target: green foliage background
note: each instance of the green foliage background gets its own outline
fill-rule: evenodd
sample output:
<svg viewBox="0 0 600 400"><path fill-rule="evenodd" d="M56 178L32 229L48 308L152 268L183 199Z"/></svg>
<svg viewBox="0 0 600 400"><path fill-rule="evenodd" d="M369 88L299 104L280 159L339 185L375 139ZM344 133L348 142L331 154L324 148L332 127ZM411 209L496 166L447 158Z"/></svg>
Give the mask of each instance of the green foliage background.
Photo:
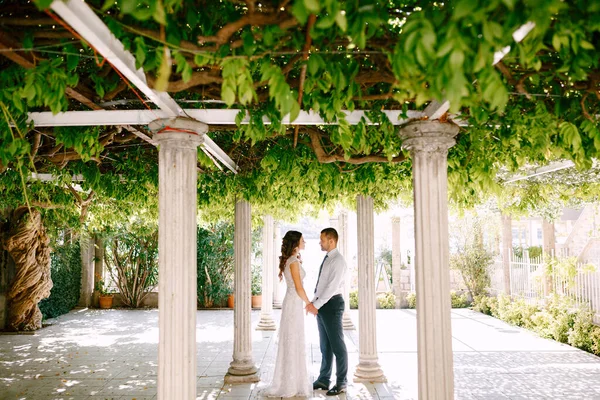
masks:
<svg viewBox="0 0 600 400"><path fill-rule="evenodd" d="M69 312L78 303L80 295L81 279L81 263L80 246L78 240L70 243L66 243L62 245L55 245L51 254L51 277L53 284L49 298L43 300L39 303L39 307L43 315L44 319L53 318Z"/></svg>

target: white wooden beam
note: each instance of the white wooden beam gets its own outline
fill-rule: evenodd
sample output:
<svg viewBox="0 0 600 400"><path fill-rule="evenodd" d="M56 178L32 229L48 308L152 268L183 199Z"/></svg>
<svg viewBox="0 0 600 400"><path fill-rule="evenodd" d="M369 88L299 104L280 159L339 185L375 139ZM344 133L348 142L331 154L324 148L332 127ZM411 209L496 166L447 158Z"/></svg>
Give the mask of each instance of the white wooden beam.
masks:
<svg viewBox="0 0 600 400"><path fill-rule="evenodd" d="M504 185L505 184L528 179L533 177L542 175L561 170L573 167L575 165L573 161L568 160L566 161L553 162L546 166L534 169L533 171L527 174L523 175L516 175L504 181Z"/></svg>
<svg viewBox="0 0 600 400"><path fill-rule="evenodd" d="M29 121L38 127L61 126L107 126L130 125L147 125L154 120L172 117L161 110L100 110L96 111L68 111L63 113L53 114L49 112L29 112ZM234 109L184 109L185 115L209 125L235 125L237 116L240 110ZM301 111L298 117L292 122L287 116L282 119L283 125L334 125L339 122L326 122L316 113L312 111ZM357 110L355 111L344 111L346 121L352 125L356 125L364 118L365 124L374 125L367 117L367 111ZM400 125L408 121L402 117L402 111L396 110L386 110L385 113L393 125ZM416 111L407 111L409 119L422 117L423 113ZM250 120L247 113L246 117L242 120L242 124L248 124ZM264 116L263 122L270 125L270 120Z"/></svg>
<svg viewBox="0 0 600 400"><path fill-rule="evenodd" d="M74 29L110 63L118 70L134 85L140 90L154 103L164 111L174 116L182 115L182 108L165 92L156 92L148 86L143 69L135 69L135 59L131 53L125 50L123 45L110 31L104 23L83 0L69 0L65 2L59 0L55 0L51 5L52 10Z"/></svg>

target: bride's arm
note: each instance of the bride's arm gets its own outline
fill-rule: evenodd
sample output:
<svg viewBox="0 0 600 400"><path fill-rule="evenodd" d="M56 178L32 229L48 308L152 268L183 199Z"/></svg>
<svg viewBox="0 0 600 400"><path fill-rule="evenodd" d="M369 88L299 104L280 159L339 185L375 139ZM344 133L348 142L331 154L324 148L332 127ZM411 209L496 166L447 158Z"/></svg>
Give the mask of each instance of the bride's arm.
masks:
<svg viewBox="0 0 600 400"><path fill-rule="evenodd" d="M309 304L310 302L303 287L302 281L300 275L300 269L299 264L296 260L290 264L290 271L292 276L296 291L298 295L305 303L305 304Z"/></svg>

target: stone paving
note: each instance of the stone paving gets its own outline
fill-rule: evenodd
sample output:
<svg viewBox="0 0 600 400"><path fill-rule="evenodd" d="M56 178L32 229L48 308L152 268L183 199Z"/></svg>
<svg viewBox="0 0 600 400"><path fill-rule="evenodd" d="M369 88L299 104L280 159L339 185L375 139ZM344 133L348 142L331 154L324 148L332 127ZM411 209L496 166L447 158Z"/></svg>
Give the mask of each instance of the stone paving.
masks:
<svg viewBox="0 0 600 400"><path fill-rule="evenodd" d="M143 400L156 399L158 310L86 310L75 311L48 322L53 324L32 335L0 335L0 399L36 400L45 399L130 399ZM455 399L578 399L600 399L600 358L562 344L540 338L525 330L513 327L493 318L467 310L453 310L452 317L455 376ZM229 310L206 310L197 313L198 363L197 400L248 400L261 399L261 390L271 378L276 348L276 332L253 331L253 357L260 370L262 382L255 384L225 385L223 378L231 360L233 332L233 312ZM414 310L377 310L377 332L380 363L387 377L387 383L365 384L352 382L353 371L358 361L358 331L347 331L347 343L350 354L350 384L347 393L339 398L372 400L417 399L416 316ZM310 315L306 320L308 361L312 378L318 373L320 360L316 322ZM259 311L252 311L253 328L258 324ZM315 391L313 398L326 399L324 391ZM358 313L354 309L350 314L357 327ZM275 310L274 320L279 321L280 311Z"/></svg>

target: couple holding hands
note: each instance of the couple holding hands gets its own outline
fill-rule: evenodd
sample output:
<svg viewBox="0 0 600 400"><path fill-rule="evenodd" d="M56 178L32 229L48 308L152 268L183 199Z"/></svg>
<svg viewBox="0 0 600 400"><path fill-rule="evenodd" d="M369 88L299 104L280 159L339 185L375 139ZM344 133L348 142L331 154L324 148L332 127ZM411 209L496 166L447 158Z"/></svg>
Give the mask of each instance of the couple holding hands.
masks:
<svg viewBox="0 0 600 400"><path fill-rule="evenodd" d="M321 250L327 252L320 267L313 298L310 300L303 286L304 271L300 253L305 247L305 242L300 231L287 231L282 241L279 269L279 280L286 279L286 293L282 303L278 348L272 384L266 390L264 395L272 397L312 396L312 390L327 390L327 396L333 396L345 392L347 384L348 357L344 339L342 320L345 306L343 295L346 271L346 261L337 249L338 233L333 227L321 230L320 241ZM311 385L308 372L305 347L304 312L314 314L317 319L322 359L319 376ZM336 362L336 377L334 386L330 388L334 355Z"/></svg>

